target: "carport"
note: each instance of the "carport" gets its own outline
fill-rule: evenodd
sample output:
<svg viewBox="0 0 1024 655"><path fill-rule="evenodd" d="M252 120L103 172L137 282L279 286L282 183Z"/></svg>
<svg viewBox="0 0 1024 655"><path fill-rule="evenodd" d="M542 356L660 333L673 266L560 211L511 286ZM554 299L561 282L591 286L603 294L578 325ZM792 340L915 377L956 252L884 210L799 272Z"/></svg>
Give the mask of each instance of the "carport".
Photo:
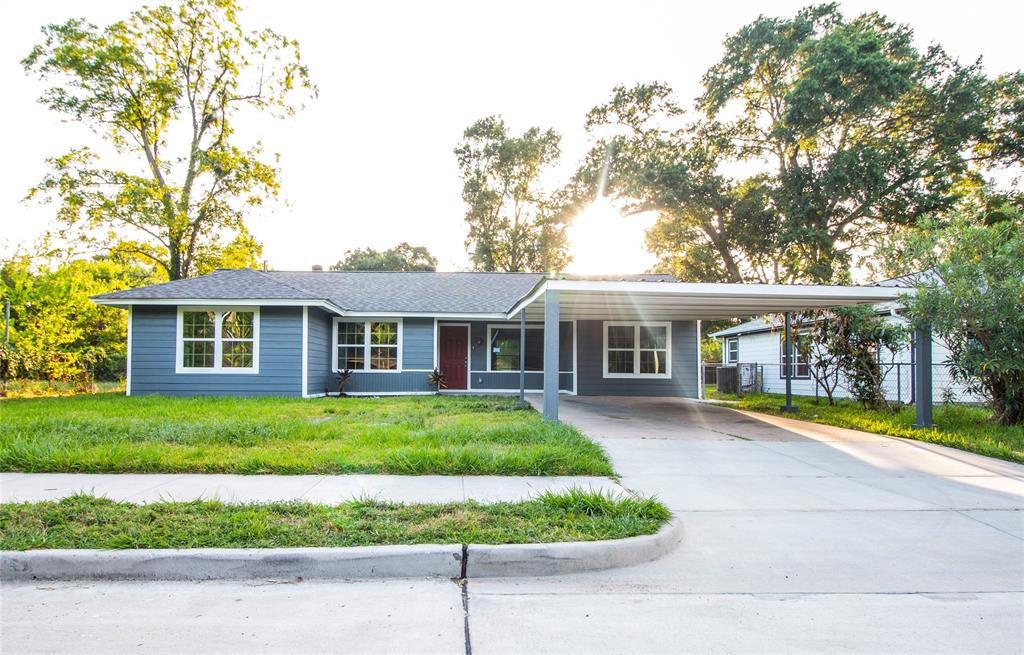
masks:
<svg viewBox="0 0 1024 655"><path fill-rule="evenodd" d="M769 314L783 314L785 318L786 357L791 351L791 317L794 312L878 303L895 300L909 289L885 286L852 286L692 283L656 281L565 279L547 279L508 312L508 319L518 318L523 340L527 322L544 322L543 388L543 413L548 419L557 420L559 413L558 373L559 353L559 321L643 322L688 321L696 322L692 345L696 358L696 375L700 376L699 345L701 321ZM917 427L931 426L931 402L930 329L917 329L915 344L917 361L921 363L916 369L920 401L917 405ZM792 411L791 366L785 365L787 396L785 409ZM520 362L520 394L523 399L525 391L525 361ZM703 385L697 377L698 396ZM607 359L607 334L604 351Z"/></svg>

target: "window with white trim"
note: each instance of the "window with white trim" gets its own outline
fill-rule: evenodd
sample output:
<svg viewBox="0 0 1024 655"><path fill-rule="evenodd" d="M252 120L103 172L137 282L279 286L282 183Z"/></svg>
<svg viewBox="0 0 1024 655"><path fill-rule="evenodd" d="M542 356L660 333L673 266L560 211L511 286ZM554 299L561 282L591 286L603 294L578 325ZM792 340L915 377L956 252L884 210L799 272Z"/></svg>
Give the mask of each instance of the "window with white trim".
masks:
<svg viewBox="0 0 1024 655"><path fill-rule="evenodd" d="M348 369L358 371L399 371L401 367L400 347L401 335L401 322L385 320L379 321L357 321L335 320L334 327L335 359L332 370L337 371Z"/></svg>
<svg viewBox="0 0 1024 655"><path fill-rule="evenodd" d="M176 371L181 372L255 372L258 368L258 324L259 312L257 308L248 309L188 308L181 307L178 313L178 341Z"/></svg>
<svg viewBox="0 0 1024 655"><path fill-rule="evenodd" d="M810 379L809 363L810 341L810 335L806 333L792 333L792 343L793 357L791 362L792 378L797 379ZM780 364L779 368L781 380L786 378L785 344L785 332L780 335Z"/></svg>
<svg viewBox="0 0 1024 655"><path fill-rule="evenodd" d="M739 337L730 337L726 339L725 356L724 364L735 364L739 362Z"/></svg>
<svg viewBox="0 0 1024 655"><path fill-rule="evenodd" d="M604 377L670 377L670 362L671 346L670 323L604 322Z"/></svg>

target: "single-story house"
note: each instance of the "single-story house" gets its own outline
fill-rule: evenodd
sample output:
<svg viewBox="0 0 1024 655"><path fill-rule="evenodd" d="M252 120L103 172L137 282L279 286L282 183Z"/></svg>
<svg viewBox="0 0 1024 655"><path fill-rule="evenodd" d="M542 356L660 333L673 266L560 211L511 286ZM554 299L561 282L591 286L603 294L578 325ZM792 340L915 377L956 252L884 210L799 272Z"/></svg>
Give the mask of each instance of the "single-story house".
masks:
<svg viewBox="0 0 1024 655"><path fill-rule="evenodd" d="M436 368L444 374L450 393L507 393L544 391L545 414L557 419L558 394L679 396L697 398L702 394L699 340L700 320L894 300L898 290L882 287L679 283L668 276L653 275L580 278L528 273L268 271L223 269L204 276L99 295L94 302L129 309L127 394L317 396L337 391L337 372L346 369L354 371L345 392L370 395L434 393L427 375Z"/></svg>
<svg viewBox="0 0 1024 655"><path fill-rule="evenodd" d="M777 316L764 316L709 334L722 341L722 366L756 365L760 390L771 393L784 393L786 384L785 355L783 320ZM896 351L882 350L879 354L879 363L885 377L883 387L887 400L912 402L916 395L914 369L917 364L915 343L911 342ZM823 393L811 372L814 354L809 325L797 323L792 326L792 356L790 368L792 394L812 396ZM981 398L969 392L963 382L954 379L947 364L950 358L949 348L942 339L933 337L930 346L930 358L933 375L932 395L934 403L950 397L962 402L981 402ZM897 300L875 304L874 310L888 322L902 326L910 324L902 312L903 307ZM919 277L927 273L878 281L877 286L896 288L903 292L914 285ZM840 373L835 397L851 398L845 376Z"/></svg>

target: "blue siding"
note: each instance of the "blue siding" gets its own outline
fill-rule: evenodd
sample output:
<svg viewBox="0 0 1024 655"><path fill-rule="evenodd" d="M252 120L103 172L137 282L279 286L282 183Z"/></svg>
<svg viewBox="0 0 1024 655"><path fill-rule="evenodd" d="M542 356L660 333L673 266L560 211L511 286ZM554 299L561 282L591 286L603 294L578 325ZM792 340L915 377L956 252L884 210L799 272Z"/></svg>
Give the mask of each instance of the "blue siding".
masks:
<svg viewBox="0 0 1024 655"><path fill-rule="evenodd" d="M402 369L433 370L434 350L434 322L432 318L404 318L403 323L403 356Z"/></svg>
<svg viewBox="0 0 1024 655"><path fill-rule="evenodd" d="M477 372L472 374L471 385L473 390L519 390L519 372ZM526 390L538 391L543 389L543 372L527 372L525 382ZM560 373L559 378L559 389L565 391L572 391L573 387L572 373Z"/></svg>
<svg viewBox="0 0 1024 655"><path fill-rule="evenodd" d="M433 369L434 347L434 322L432 318L417 318L402 319L402 371L397 373L381 372L355 372L346 385L346 392L361 393L390 393L432 391L433 387L426 382L427 372ZM333 316L320 312L324 318L325 339L322 349L324 353L322 360L318 357L317 365L318 373L314 373L312 351L309 360L311 378L318 376L317 386L310 386L309 393L335 393L337 389L337 375L331 370L336 356L331 350L333 339Z"/></svg>
<svg viewBox="0 0 1024 655"><path fill-rule="evenodd" d="M312 395L336 391L337 387L331 374L331 339L332 315L318 308L309 308L308 313L307 354L307 393Z"/></svg>
<svg viewBox="0 0 1024 655"><path fill-rule="evenodd" d="M603 346L602 321L588 320L577 322L579 380L578 378L578 395L602 395L669 396L697 397L697 352L696 323L692 321L672 321L671 378L657 379L603 378Z"/></svg>
<svg viewBox="0 0 1024 655"><path fill-rule="evenodd" d="M176 374L175 369L177 308L173 306L138 306L133 309L132 342L132 394L201 395L301 395L301 354L302 316L300 307L262 307L260 313L259 374Z"/></svg>
<svg viewBox="0 0 1024 655"><path fill-rule="evenodd" d="M404 371L400 372L361 372L355 373L346 385L346 392L361 393L404 393L430 391L436 391L427 381L428 372L423 371Z"/></svg>

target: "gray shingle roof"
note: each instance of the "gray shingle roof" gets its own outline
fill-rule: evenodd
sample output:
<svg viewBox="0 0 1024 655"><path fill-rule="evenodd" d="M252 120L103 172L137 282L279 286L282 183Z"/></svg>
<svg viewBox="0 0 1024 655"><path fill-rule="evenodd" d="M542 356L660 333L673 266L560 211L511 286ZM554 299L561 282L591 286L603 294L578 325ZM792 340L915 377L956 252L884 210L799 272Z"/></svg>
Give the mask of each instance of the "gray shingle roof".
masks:
<svg viewBox="0 0 1024 655"><path fill-rule="evenodd" d="M222 269L205 276L104 294L94 297L100 300L267 299L284 300L328 301L347 310L361 312L450 313L468 314L505 312L543 280L544 275L531 273L406 272L322 271L308 272L258 271L247 269Z"/></svg>
<svg viewBox="0 0 1024 655"><path fill-rule="evenodd" d="M749 333L767 331L773 329L776 325L762 318L758 318L710 334L709 336L717 338L745 334Z"/></svg>

